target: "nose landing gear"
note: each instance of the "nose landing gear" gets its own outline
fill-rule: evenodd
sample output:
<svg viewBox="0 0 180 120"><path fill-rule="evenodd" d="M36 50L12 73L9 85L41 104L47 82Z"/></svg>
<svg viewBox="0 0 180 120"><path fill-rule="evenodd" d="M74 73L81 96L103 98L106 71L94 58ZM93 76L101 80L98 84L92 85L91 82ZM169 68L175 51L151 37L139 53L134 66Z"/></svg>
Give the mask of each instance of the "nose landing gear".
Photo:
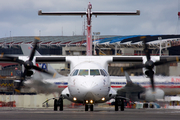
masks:
<svg viewBox="0 0 180 120"><path fill-rule="evenodd" d="M93 104L85 104L85 111L88 111L89 107L91 112L92 110L93 112L94 108L93 110L94 106Z"/></svg>

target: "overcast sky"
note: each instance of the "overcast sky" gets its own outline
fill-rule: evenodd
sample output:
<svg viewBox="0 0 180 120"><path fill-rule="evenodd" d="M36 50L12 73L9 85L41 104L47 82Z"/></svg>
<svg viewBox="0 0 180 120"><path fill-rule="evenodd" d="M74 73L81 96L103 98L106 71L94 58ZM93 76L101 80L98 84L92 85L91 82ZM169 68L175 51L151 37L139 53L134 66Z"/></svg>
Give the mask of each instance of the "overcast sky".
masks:
<svg viewBox="0 0 180 120"><path fill-rule="evenodd" d="M140 16L100 16L96 18L93 15L92 20L92 32L99 32L103 35L139 35L174 34L178 34L180 31L180 27L178 19L178 14L180 3L178 0L0 0L0 38L12 36L39 36L37 35L46 36L58 36L63 34L65 36L72 36L73 34L78 35L82 35L83 31L82 31L84 19L79 16L38 16L38 10L41 10L45 12L60 11L86 11L88 2L92 2L92 11L133 11L140 10L141 13Z"/></svg>

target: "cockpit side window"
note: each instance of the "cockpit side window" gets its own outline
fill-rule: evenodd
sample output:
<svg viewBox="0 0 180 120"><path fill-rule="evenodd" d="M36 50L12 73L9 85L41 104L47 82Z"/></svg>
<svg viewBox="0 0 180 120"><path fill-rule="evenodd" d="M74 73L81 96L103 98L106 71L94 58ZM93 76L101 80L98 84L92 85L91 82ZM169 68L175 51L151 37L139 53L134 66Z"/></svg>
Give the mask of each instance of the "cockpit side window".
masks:
<svg viewBox="0 0 180 120"><path fill-rule="evenodd" d="M73 70L70 74L70 76L72 76L75 70Z"/></svg>
<svg viewBox="0 0 180 120"><path fill-rule="evenodd" d="M101 75L106 76L107 76L107 73L102 69L100 69Z"/></svg>
<svg viewBox="0 0 180 120"><path fill-rule="evenodd" d="M75 72L72 73L72 76L76 76L77 75L79 70L77 69L73 71Z"/></svg>
<svg viewBox="0 0 180 120"><path fill-rule="evenodd" d="M82 69L79 71L79 75L88 75L88 69Z"/></svg>
<svg viewBox="0 0 180 120"><path fill-rule="evenodd" d="M108 74L106 70L104 68L103 70L108 77Z"/></svg>
<svg viewBox="0 0 180 120"><path fill-rule="evenodd" d="M94 75L100 75L100 73L98 69L90 69L90 75L96 76Z"/></svg>

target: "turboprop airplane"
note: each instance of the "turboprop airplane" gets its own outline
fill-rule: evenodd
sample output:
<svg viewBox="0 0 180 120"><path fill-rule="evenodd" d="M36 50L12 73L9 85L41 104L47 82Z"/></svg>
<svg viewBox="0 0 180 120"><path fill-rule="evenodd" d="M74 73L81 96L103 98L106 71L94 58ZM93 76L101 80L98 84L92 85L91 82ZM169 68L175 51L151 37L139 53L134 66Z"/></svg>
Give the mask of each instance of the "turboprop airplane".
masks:
<svg viewBox="0 0 180 120"><path fill-rule="evenodd" d="M46 13L42 13L42 11L39 11L39 15L87 15L87 43L86 48L87 56L34 56L36 47L38 42L35 42L35 46L32 53L29 58L25 57L10 57L4 55L2 60L17 62L23 64L25 68L23 75L31 75L34 73L29 71L32 69L35 69L51 75L52 73L51 71L43 70L36 67L34 63L47 63L70 62L70 74L68 77L68 84L66 88L61 92L61 96L57 99L54 100L54 110L56 110L59 106L59 110L63 111L63 99L65 98L73 102L78 103L83 103L85 106L85 111L88 111L89 107L92 112L94 104L106 102L112 98L115 98L115 111L119 111L119 105L122 112L124 109L124 100L127 98L118 95L115 90L111 87L111 83L110 78L108 72L108 62L145 62L150 61L152 64L146 64L146 71L152 71L153 67L151 65L158 61L160 64L163 59L163 64L170 62L166 59L169 57L162 57L154 56L156 57L151 57L151 61L144 56L115 56L92 56L92 51L91 46L92 48L91 25L91 16L93 15L97 16L98 15L139 15L140 13L139 11L135 12L124 12L126 13L120 12L91 12L92 5L89 2L87 12L74 12ZM151 80L152 86L154 85L152 78ZM28 60L25 63L24 60ZM150 92L154 95L155 93ZM23 79L22 82L23 84ZM154 86L153 89L154 91Z"/></svg>
<svg viewBox="0 0 180 120"><path fill-rule="evenodd" d="M119 81L118 85L120 86L122 81L118 78L118 81L113 80L109 75L107 71L107 68L108 62L139 62L146 61L146 57L144 56L138 56L140 57L134 56L80 56L34 56L33 63L35 65L34 61L42 63L41 64L36 63L36 66L42 67L42 68L47 69L45 73L50 72L51 74L53 70L47 65L49 67L43 67L43 64L51 62L70 62L71 64L71 72L69 76L68 77L68 82L67 82L60 76L58 76L58 78L54 80L50 79L46 79L41 85L45 85L45 87L39 86L32 86L39 89L43 88L48 90L50 89L46 86L49 84L46 83L51 83L56 85L61 89L57 90L62 94L58 100L55 99L54 110L57 110L57 106L60 106L60 110L63 110L63 98L65 98L73 102L82 103L86 104L85 105L85 110L87 111L89 107L92 112L93 110L93 105L97 103L100 103L105 102L111 99L111 98L115 98L116 100L115 110L117 111L118 110L118 106L121 105L121 110L124 110L124 104L121 104L123 103L125 98L118 92L121 95L117 95L116 91L114 90L115 86L114 82L118 82ZM155 88L155 92L154 94L150 88L145 97L148 102L148 96L156 96L154 97L150 97L150 100L154 100L158 98L163 98L163 93ZM19 59L23 60L24 61L28 59L27 56L13 57L9 57L5 56L3 57L8 59L7 60L11 60L15 62L20 61ZM165 60L169 60L166 57L152 56L153 60L159 60L165 62ZM28 48L32 48L28 45L24 47L29 50L30 51ZM51 90L48 92L56 92ZM36 55L41 55L37 53L36 53ZM146 73L148 72L143 71ZM35 85L37 84L32 84ZM57 86L52 86L55 87ZM120 101L121 98L121 102Z"/></svg>

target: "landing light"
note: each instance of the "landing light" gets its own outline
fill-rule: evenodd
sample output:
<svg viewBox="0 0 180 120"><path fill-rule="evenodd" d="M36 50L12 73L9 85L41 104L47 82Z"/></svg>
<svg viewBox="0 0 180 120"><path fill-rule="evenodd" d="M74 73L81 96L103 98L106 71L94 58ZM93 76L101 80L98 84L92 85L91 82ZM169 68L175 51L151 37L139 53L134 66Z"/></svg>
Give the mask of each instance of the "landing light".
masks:
<svg viewBox="0 0 180 120"><path fill-rule="evenodd" d="M88 103L88 100L86 100L86 103Z"/></svg>
<svg viewBox="0 0 180 120"><path fill-rule="evenodd" d="M72 99L75 101L78 99L75 97Z"/></svg>
<svg viewBox="0 0 180 120"><path fill-rule="evenodd" d="M100 100L104 101L106 99L104 97Z"/></svg>
<svg viewBox="0 0 180 120"><path fill-rule="evenodd" d="M90 100L91 105L93 102L93 100Z"/></svg>

